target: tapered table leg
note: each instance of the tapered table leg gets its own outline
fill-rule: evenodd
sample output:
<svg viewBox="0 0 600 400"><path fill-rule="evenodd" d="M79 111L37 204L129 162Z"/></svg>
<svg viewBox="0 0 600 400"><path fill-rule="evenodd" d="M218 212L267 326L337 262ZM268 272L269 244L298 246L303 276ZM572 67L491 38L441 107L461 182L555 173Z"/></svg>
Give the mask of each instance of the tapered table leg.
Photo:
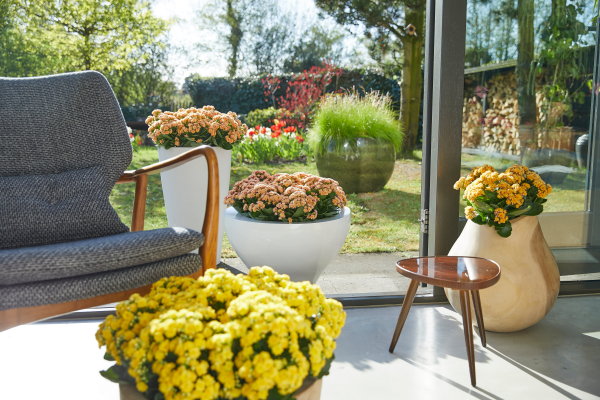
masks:
<svg viewBox="0 0 600 400"><path fill-rule="evenodd" d="M406 294L403 302L401 310L395 330L389 349L389 352L392 353L395 347L406 319L409 311L414 299L418 286L419 282L415 280L411 280Z"/></svg>
<svg viewBox="0 0 600 400"><path fill-rule="evenodd" d="M486 339L484 323L483 319L481 303L479 294L479 290L472 290L471 293L472 298L478 327L481 341L483 347L486 347Z"/></svg>
<svg viewBox="0 0 600 400"><path fill-rule="evenodd" d="M463 321L464 330L465 342L467 348L467 352L471 382L472 386L476 386L475 363L472 324L470 304L470 300L469 296L468 291L464 290L460 290L460 302Z"/></svg>

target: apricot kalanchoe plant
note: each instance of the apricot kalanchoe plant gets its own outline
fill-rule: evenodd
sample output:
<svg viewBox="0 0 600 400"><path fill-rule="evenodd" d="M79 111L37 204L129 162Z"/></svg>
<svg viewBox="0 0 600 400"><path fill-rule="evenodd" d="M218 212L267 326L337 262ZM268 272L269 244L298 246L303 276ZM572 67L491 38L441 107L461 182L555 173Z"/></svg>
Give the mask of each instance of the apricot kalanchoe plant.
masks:
<svg viewBox="0 0 600 400"><path fill-rule="evenodd" d="M237 182L229 192L225 199L225 204L232 206L241 214L251 218L266 221L302 222L330 217L338 214L346 204L346 195L336 180L299 172L292 174L280 173L272 175L264 170L255 171L247 178Z"/></svg>
<svg viewBox="0 0 600 400"><path fill-rule="evenodd" d="M466 201L465 216L476 224L493 226L500 236L507 237L511 235L512 229L510 220L523 215L534 216L540 214L543 210L543 204L547 201L546 197L552 190L551 185L545 183L536 172L521 165L515 165L500 173L488 164L473 169L466 177L462 177L454 184L454 189L464 189L463 197Z"/></svg>
<svg viewBox="0 0 600 400"><path fill-rule="evenodd" d="M194 108L180 109L176 112L156 110L144 121L148 126L148 136L158 145L167 148L175 147L196 146L203 144L219 147L228 150L232 149L233 145L242 138L248 129L246 125L242 123L234 112L222 113L216 110L213 106L208 105L201 108Z"/></svg>

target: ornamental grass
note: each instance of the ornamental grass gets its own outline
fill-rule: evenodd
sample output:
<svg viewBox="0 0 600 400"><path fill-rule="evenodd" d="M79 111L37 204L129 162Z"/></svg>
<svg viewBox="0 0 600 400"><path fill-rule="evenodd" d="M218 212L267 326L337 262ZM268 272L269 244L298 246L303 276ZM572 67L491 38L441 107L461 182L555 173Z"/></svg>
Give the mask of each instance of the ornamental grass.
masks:
<svg viewBox="0 0 600 400"><path fill-rule="evenodd" d="M106 346L107 358L116 360L116 365L103 372L103 376L116 381L131 381L147 399L177 400L182 399L216 400L233 399L240 400L293 399L293 394L303 385L320 378L328 372L335 348L335 340L340 333L346 317L341 304L335 300L326 298L319 287L308 282L292 282L287 275L278 274L268 267L253 267L246 275L235 275L225 270L210 270L197 280L187 277L164 278L154 284L146 297L135 294L128 300L117 304L115 315L110 315L102 322L96 335L99 345Z"/></svg>
<svg viewBox="0 0 600 400"><path fill-rule="evenodd" d="M466 177L462 177L453 185L456 190L464 189L463 197L466 201L465 216L476 224L493 226L498 234L503 237L509 237L512 231L511 220L523 215L530 216L539 215L543 210L543 204L547 201L546 197L552 192L552 186L544 182L536 172L521 165L513 165L500 174L491 165L484 165L473 169Z"/></svg>
<svg viewBox="0 0 600 400"><path fill-rule="evenodd" d="M334 142L337 146L342 146L343 142L358 138L370 138L391 143L397 152L401 149L403 134L401 123L397 119L392 107L391 97L373 91L361 96L356 90L346 94L331 94L324 97L320 102L308 137L311 146L315 152L321 154L325 152L329 143Z"/></svg>
<svg viewBox="0 0 600 400"><path fill-rule="evenodd" d="M242 123L235 112L221 113L212 106L208 105L199 109L195 108L180 109L176 112L156 110L144 121L148 126L148 136L158 145L166 148L177 147L190 147L201 145L209 145L219 147L228 150L232 149L233 145L242 138L248 129L246 125Z"/></svg>
<svg viewBox="0 0 600 400"><path fill-rule="evenodd" d="M293 174L281 173L272 175L263 170L253 172L248 178L236 182L225 198L225 204L232 206L240 213L250 218L265 221L303 222L331 217L338 214L347 202L346 195L336 180L299 172Z"/></svg>

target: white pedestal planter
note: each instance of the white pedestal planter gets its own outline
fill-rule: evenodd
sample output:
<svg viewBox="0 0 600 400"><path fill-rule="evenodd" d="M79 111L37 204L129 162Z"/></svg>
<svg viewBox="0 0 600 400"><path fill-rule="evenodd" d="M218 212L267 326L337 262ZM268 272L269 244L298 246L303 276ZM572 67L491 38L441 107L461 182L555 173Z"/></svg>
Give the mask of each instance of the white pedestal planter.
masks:
<svg viewBox="0 0 600 400"><path fill-rule="evenodd" d="M247 267L269 265L278 272L289 275L292 280L316 282L325 268L338 253L344 243L350 227L350 209L346 206L339 215L329 218L315 221L300 223L270 222L254 220L241 215L232 207L228 207L225 213L225 229L231 244L242 261Z"/></svg>
<svg viewBox="0 0 600 400"><path fill-rule="evenodd" d="M202 156L186 163L161 173L161 180L168 222L169 226L176 226L189 228L201 232L205 213L208 174L206 161ZM223 220L225 208L224 199L228 192L229 188L231 161L231 150L226 150L217 147L213 147L217 155L219 171L219 196L220 200L219 205L220 216L219 221L219 231L218 236L219 240L216 257L218 263L221 259L221 248L224 229ZM163 161L181 154L193 148L191 147L173 147L169 149L158 147L159 160Z"/></svg>

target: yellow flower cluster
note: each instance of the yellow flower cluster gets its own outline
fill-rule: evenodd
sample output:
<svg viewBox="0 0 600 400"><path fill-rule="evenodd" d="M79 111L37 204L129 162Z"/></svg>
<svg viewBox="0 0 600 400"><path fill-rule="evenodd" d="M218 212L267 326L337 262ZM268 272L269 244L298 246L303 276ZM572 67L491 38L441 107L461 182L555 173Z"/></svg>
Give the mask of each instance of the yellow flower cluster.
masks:
<svg viewBox="0 0 600 400"><path fill-rule="evenodd" d="M318 209L341 208L345 206L347 201L344 191L335 180L299 172L292 174L280 173L272 175L265 171L255 171L247 178L237 182L225 197L225 204L232 205L241 212L256 213L266 209L272 212L275 218L282 221L293 222L292 216L299 208L302 212L302 219L313 220L320 218Z"/></svg>
<svg viewBox="0 0 600 400"><path fill-rule="evenodd" d="M292 282L287 275L280 275L268 267L253 267L247 276L234 275L224 270L211 270L197 280L185 277L165 278L155 283L147 296L134 295L128 300L117 305L116 315L108 316L100 326L96 336L99 345L105 345L107 351L135 380L138 391L159 390L167 400L186 399L214 400L243 398L253 400L266 399L273 388L282 396L296 392L307 376L318 376L333 356L336 340L346 319L340 302L326 298L318 286L305 282Z"/></svg>
<svg viewBox="0 0 600 400"><path fill-rule="evenodd" d="M461 177L454 185L455 190L464 189L464 197L470 205L465 208L465 215L468 219L472 219L487 209L493 221L499 224L505 223L509 220L508 209L517 209L523 206L529 196L531 201L537 198L545 199L551 192L552 186L544 182L537 173L520 164L508 168L502 173L497 172L494 168L488 165L484 165L473 169L466 177ZM500 201L506 206L500 207L493 207L487 203ZM532 187L536 187L537 191L533 196L529 194ZM478 205L479 211L475 208L471 205Z"/></svg>
<svg viewBox="0 0 600 400"><path fill-rule="evenodd" d="M222 113L216 110L213 106L208 105L201 108L194 108L180 109L176 112L156 110L144 121L148 126L148 136L157 144L167 147L188 146L194 143L201 144L219 145L218 137L222 138L231 145L241 139L248 129L246 125L242 123L234 112Z"/></svg>

